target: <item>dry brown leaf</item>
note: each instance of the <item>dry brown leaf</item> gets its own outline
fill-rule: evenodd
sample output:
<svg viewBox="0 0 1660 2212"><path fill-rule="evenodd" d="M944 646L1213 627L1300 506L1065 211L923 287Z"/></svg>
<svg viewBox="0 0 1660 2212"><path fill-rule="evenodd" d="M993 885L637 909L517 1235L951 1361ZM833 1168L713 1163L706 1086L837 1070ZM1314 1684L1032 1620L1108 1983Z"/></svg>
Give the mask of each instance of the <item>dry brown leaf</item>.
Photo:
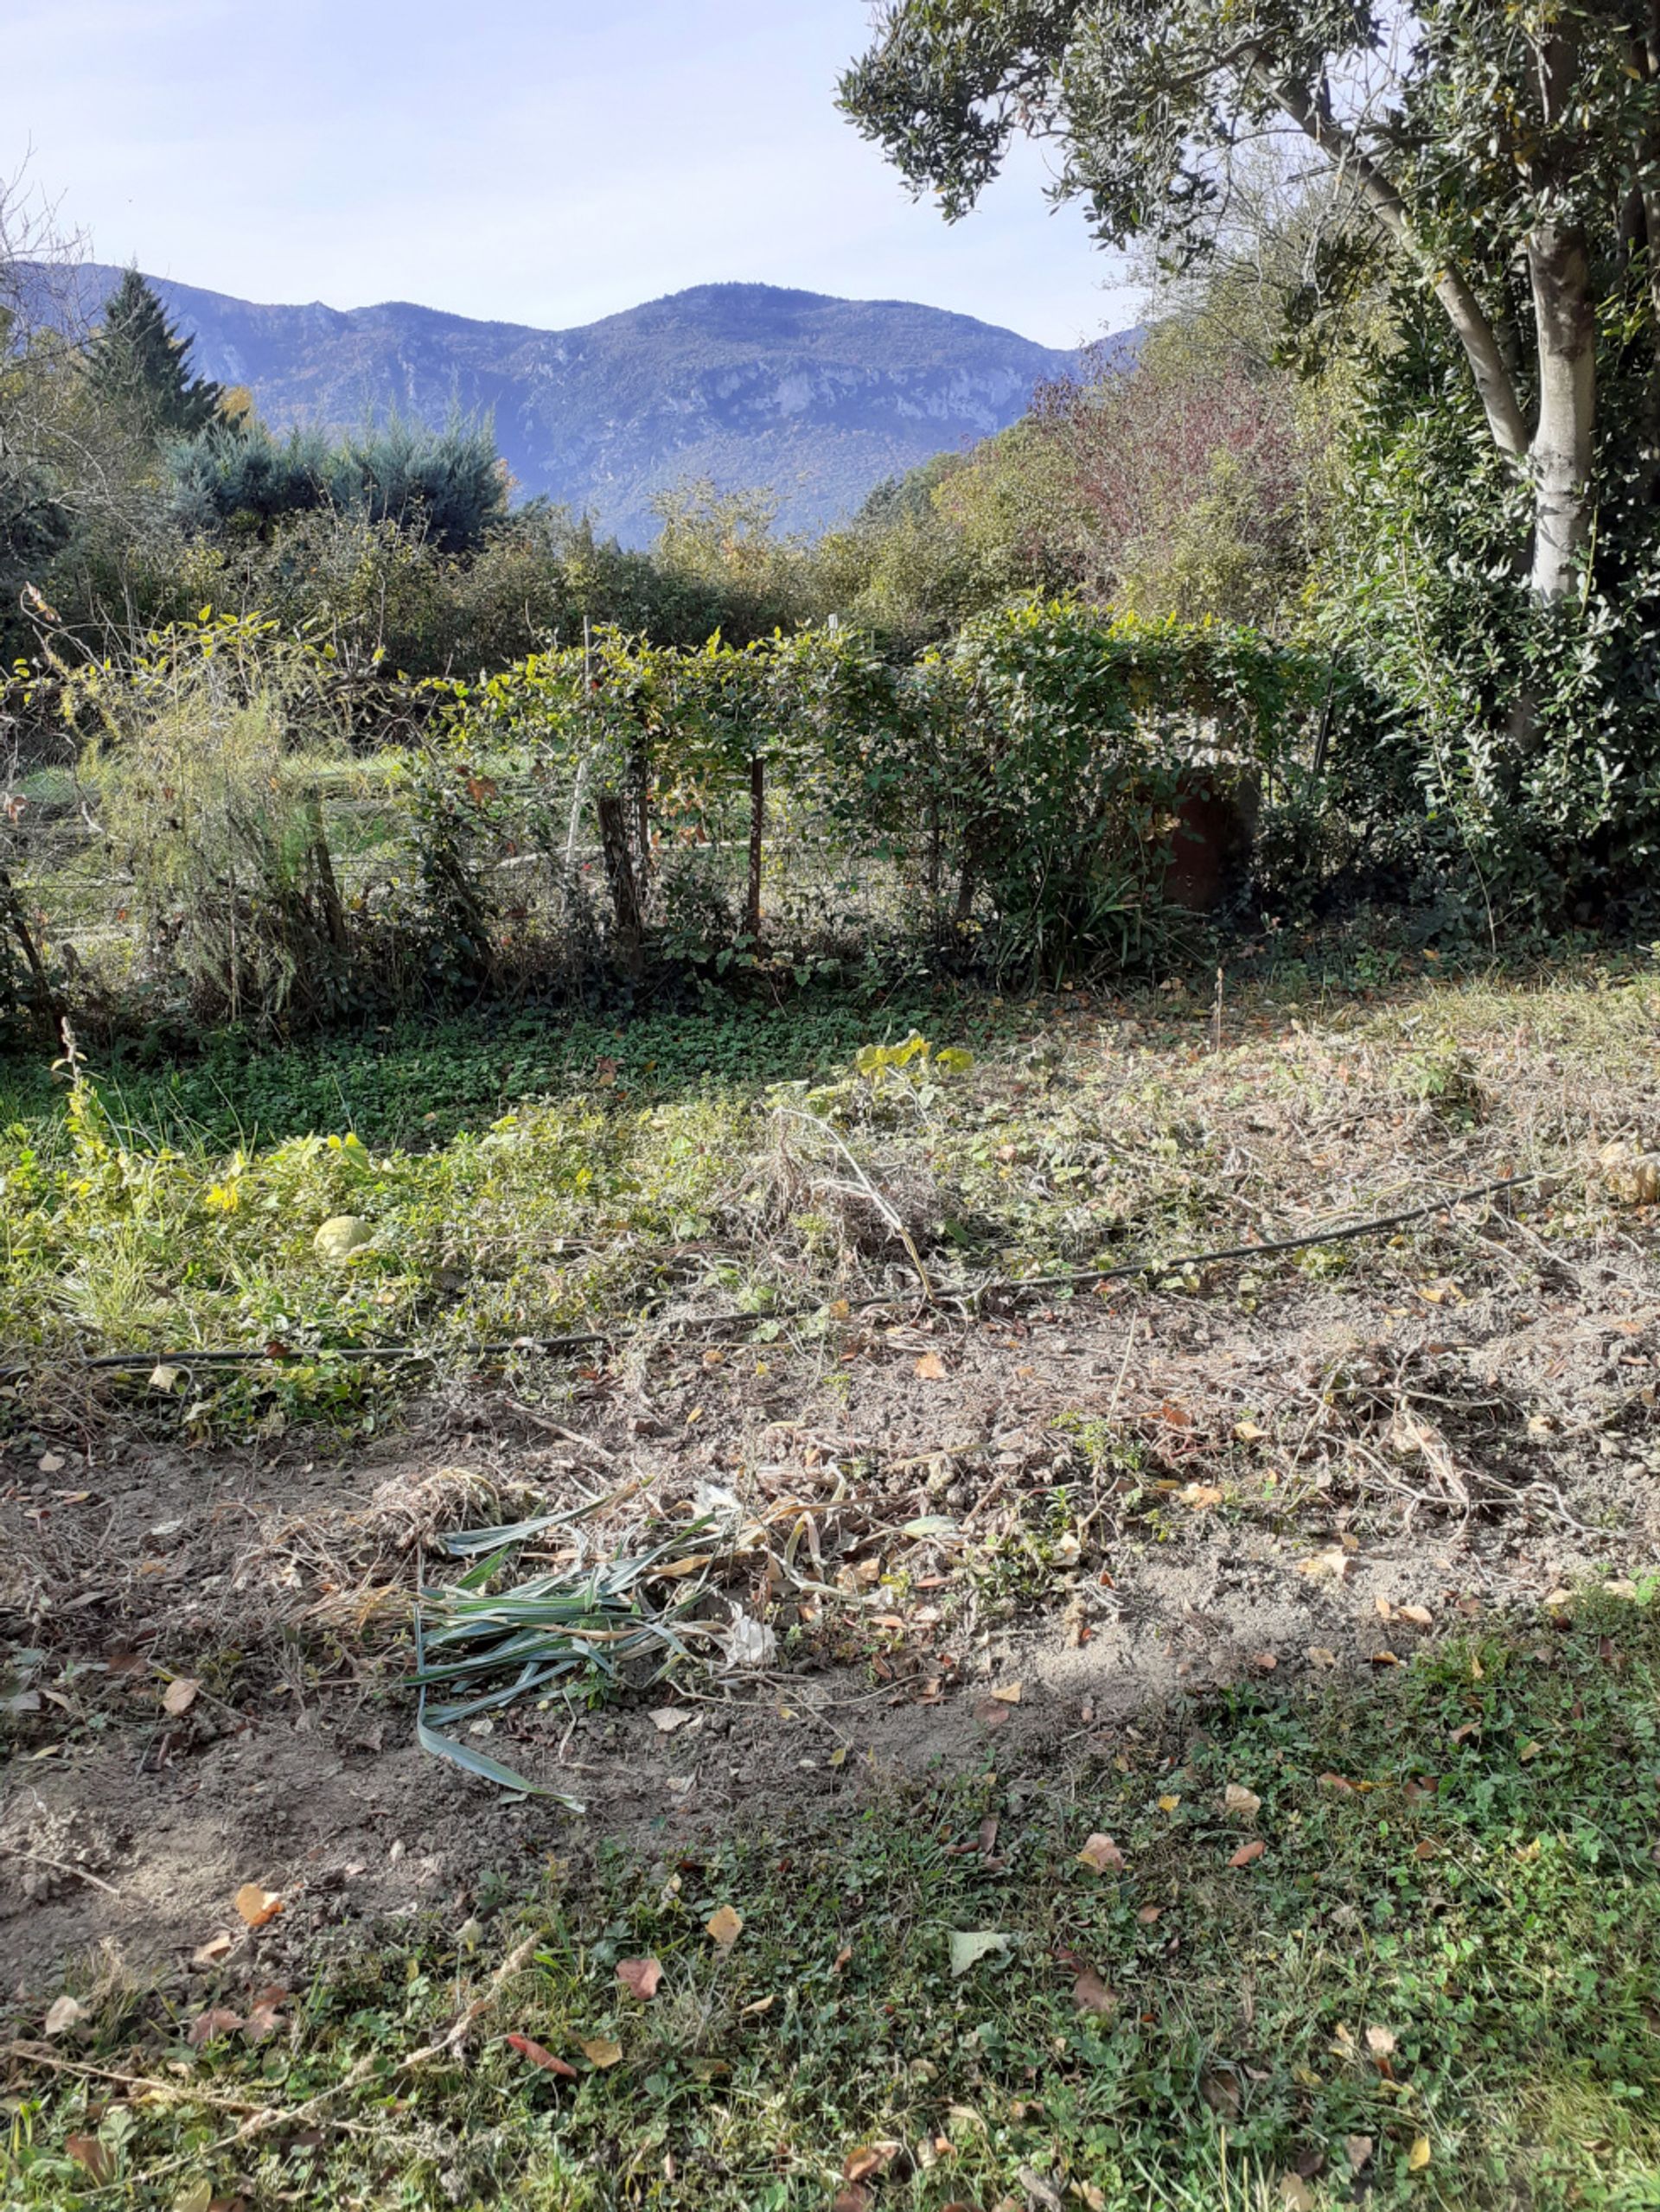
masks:
<svg viewBox="0 0 1660 2212"><path fill-rule="evenodd" d="M849 2182L858 2183L880 2172L897 2157L901 2146L895 2143L880 2142L861 2146L850 2152L844 2162L843 2177Z"/></svg>
<svg viewBox="0 0 1660 2212"><path fill-rule="evenodd" d="M773 1993L749 2004L741 2008L739 2018L757 2017L769 2011L776 2001L776 1995Z"/></svg>
<svg viewBox="0 0 1660 2212"><path fill-rule="evenodd" d="M72 2134L65 2139L64 2148L67 2156L81 2167L96 2186L104 2188L113 2177L115 2164L114 2155L110 2146L94 2134Z"/></svg>
<svg viewBox="0 0 1660 2212"><path fill-rule="evenodd" d="M48 2038L59 2037L78 2024L83 2017L83 2008L78 2000L71 1995L66 1993L60 1996L48 2009L44 2020L44 2032Z"/></svg>
<svg viewBox="0 0 1660 2212"><path fill-rule="evenodd" d="M256 1883L247 1883L239 1890L233 1901L236 1912L250 1929L258 1929L265 1926L284 1910L284 1902L279 1893L270 1892Z"/></svg>
<svg viewBox="0 0 1660 2212"><path fill-rule="evenodd" d="M1230 1868L1238 1869L1248 1866L1265 1855L1266 1845L1262 1839L1256 1839L1242 1845L1232 1854L1228 1863Z"/></svg>
<svg viewBox="0 0 1660 2212"><path fill-rule="evenodd" d="M1307 1648L1306 1656L1313 1665L1325 1668L1335 1668L1338 1663L1336 1653L1325 1646L1312 1645Z"/></svg>
<svg viewBox="0 0 1660 2212"><path fill-rule="evenodd" d="M946 1379L947 1370L938 1353L929 1352L918 1358L915 1363L915 1372L918 1378L929 1380L939 1380Z"/></svg>
<svg viewBox="0 0 1660 2212"><path fill-rule="evenodd" d="M654 1997L661 1982L663 1970L660 1962L654 1958L625 1959L619 1960L616 1971L617 1979L640 2001L644 2002Z"/></svg>
<svg viewBox="0 0 1660 2212"><path fill-rule="evenodd" d="M580 2046L584 2055L597 2069L605 2069L618 2064L622 2057L622 2046L613 2039L603 2037L582 2039Z"/></svg>
<svg viewBox="0 0 1660 2212"><path fill-rule="evenodd" d="M1023 1685L1019 1680L1010 1684L993 1688L990 1694L992 1699L997 1702L1011 1705L1018 1705L1021 1700Z"/></svg>
<svg viewBox="0 0 1660 2212"><path fill-rule="evenodd" d="M227 2008L214 2007L203 2012L191 2024L187 2039L191 2047L197 2048L218 2037L235 2032L245 2025L242 2016Z"/></svg>
<svg viewBox="0 0 1660 2212"><path fill-rule="evenodd" d="M177 1677L169 1683L162 1699L163 1708L170 1716L179 1717L187 1712L195 1702L201 1688L200 1682L193 1678Z"/></svg>
<svg viewBox="0 0 1660 2212"><path fill-rule="evenodd" d="M221 1963L232 1952L238 1939L229 1932L220 1932L211 1938L193 1954L191 1966L199 1970L204 1970Z"/></svg>
<svg viewBox="0 0 1660 2212"><path fill-rule="evenodd" d="M654 1710L650 1714L650 1719L658 1731L666 1735L673 1733L696 1718L691 1708L667 1707Z"/></svg>
<svg viewBox="0 0 1660 2212"><path fill-rule="evenodd" d="M1196 1510L1207 1510L1220 1507L1223 1501L1224 1494L1219 1487L1191 1482L1178 1493L1179 1501Z"/></svg>
<svg viewBox="0 0 1660 2212"><path fill-rule="evenodd" d="M1111 1837L1097 1832L1090 1835L1076 1856L1077 1861L1098 1873L1125 1869L1127 1864L1121 1852Z"/></svg>
<svg viewBox="0 0 1660 2212"><path fill-rule="evenodd" d="M1097 2017L1109 2017L1116 2009L1118 2001L1115 1994L1101 1979L1094 1968L1085 1968L1076 1979L1073 1990L1073 2001L1076 2009L1081 2012Z"/></svg>
<svg viewBox="0 0 1660 2212"><path fill-rule="evenodd" d="M1314 2212L1315 2198L1304 2180L1293 2171L1286 2171L1280 2178L1279 2184L1280 2200L1289 2212Z"/></svg>
<svg viewBox="0 0 1660 2212"><path fill-rule="evenodd" d="M1252 1664L1261 1672L1274 1672L1277 1667L1277 1657L1272 1651L1261 1650L1253 1655Z"/></svg>
<svg viewBox="0 0 1660 2212"><path fill-rule="evenodd" d="M1415 1625L1427 1628L1433 1625L1433 1615L1427 1607L1414 1604L1397 1608L1399 1616Z"/></svg>
<svg viewBox="0 0 1660 2212"><path fill-rule="evenodd" d="M1261 1808L1261 1797L1243 1785L1229 1782L1225 1787L1223 1796L1223 1812L1229 1814L1252 1820Z"/></svg>
<svg viewBox="0 0 1660 2212"><path fill-rule="evenodd" d="M510 2033L504 2039L508 2047L540 2069L564 2078L578 2079L578 2070L567 2062L547 2050L542 2044L522 2034Z"/></svg>
<svg viewBox="0 0 1660 2212"><path fill-rule="evenodd" d="M1367 2048L1373 2056L1382 2059L1390 2057L1396 2049L1396 2039L1392 2031L1380 2025L1372 2025L1366 2028L1365 2037Z"/></svg>
<svg viewBox="0 0 1660 2212"><path fill-rule="evenodd" d="M1356 2134L1346 2137L1344 2144L1345 2156L1351 2171L1359 2173L1371 2159L1375 2147L1374 2139L1365 2135Z"/></svg>
<svg viewBox="0 0 1660 2212"><path fill-rule="evenodd" d="M706 1931L720 1948L728 1949L734 1944L743 1929L744 1923L741 1915L729 1904L723 1904L713 1912L706 1923Z"/></svg>
<svg viewBox="0 0 1660 2212"><path fill-rule="evenodd" d="M1005 1726L1010 1716L1008 1705L989 1698L978 1701L974 1708L974 1718L990 1731Z"/></svg>

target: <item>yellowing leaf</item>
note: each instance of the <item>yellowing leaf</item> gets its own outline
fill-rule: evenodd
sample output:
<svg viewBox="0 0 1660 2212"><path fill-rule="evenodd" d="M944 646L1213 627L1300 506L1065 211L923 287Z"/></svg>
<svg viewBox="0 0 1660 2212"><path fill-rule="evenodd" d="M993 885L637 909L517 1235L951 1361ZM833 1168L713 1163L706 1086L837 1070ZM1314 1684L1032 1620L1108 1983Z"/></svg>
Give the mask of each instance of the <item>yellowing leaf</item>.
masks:
<svg viewBox="0 0 1660 2212"><path fill-rule="evenodd" d="M1000 1704L1018 1705L1021 1700L1023 1685L1020 1681L992 1689L991 1694L993 1699Z"/></svg>
<svg viewBox="0 0 1660 2212"><path fill-rule="evenodd" d="M582 2040L580 2047L591 2063L597 2069L608 2069L620 2062L622 2056L622 2046L610 2038L597 2037Z"/></svg>
<svg viewBox="0 0 1660 2212"><path fill-rule="evenodd" d="M706 1931L718 1947L724 1949L730 1948L742 1932L744 1923L741 1915L728 1904L723 1904L713 1912L706 1923Z"/></svg>
<svg viewBox="0 0 1660 2212"><path fill-rule="evenodd" d="M1311 1662L1318 1667L1331 1669L1338 1667L1337 1654L1328 1648L1316 1645L1308 1647L1306 1654Z"/></svg>
<svg viewBox="0 0 1660 2212"><path fill-rule="evenodd" d="M284 1908L282 1896L266 1890L259 1884L250 1883L239 1888L233 1901L235 1910L248 1928L256 1929L263 1928L281 1913Z"/></svg>
<svg viewBox="0 0 1660 2212"><path fill-rule="evenodd" d="M1412 2171L1421 2171L1430 2164L1432 2156L1430 2142L1427 2136L1420 2135L1414 2140L1408 2154L1408 2167Z"/></svg>
<svg viewBox="0 0 1660 2212"><path fill-rule="evenodd" d="M1159 1809L1167 1814L1174 1813L1178 1807L1181 1801L1179 1796L1172 1794L1165 1794L1158 1800Z"/></svg>

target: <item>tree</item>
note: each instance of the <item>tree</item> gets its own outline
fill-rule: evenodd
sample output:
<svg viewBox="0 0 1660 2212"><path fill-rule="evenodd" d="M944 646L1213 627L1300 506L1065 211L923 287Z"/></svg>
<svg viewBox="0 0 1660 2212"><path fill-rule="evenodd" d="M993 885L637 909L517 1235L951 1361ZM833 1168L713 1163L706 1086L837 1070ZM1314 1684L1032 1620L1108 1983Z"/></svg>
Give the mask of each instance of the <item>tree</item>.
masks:
<svg viewBox="0 0 1660 2212"><path fill-rule="evenodd" d="M191 341L176 334L153 289L136 268L129 267L105 308L103 322L94 333L86 353L86 371L89 385L98 397L120 411L134 426L157 443L169 437L194 437L215 419L221 397L221 386L189 373Z"/></svg>
<svg viewBox="0 0 1660 2212"><path fill-rule="evenodd" d="M1538 607L1572 602L1593 542L1599 491L1599 382L1605 355L1641 351L1648 445L1660 445L1660 0L1421 0L1414 12L1376 0L889 0L872 48L842 79L841 105L921 192L937 192L948 220L971 208L1018 132L1054 143L1061 152L1057 195L1082 201L1103 244L1146 241L1178 262L1204 252L1227 209L1233 161L1267 133L1298 133L1347 182L1350 236L1435 302L1472 381L1491 445L1525 489L1528 538L1516 563Z"/></svg>

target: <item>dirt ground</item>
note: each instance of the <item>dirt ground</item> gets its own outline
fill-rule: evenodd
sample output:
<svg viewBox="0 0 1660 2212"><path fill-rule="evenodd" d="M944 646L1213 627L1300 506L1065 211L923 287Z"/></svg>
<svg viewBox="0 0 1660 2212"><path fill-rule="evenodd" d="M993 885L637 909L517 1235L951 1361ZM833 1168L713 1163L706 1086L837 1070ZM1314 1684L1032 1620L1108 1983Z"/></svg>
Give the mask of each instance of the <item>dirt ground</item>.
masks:
<svg viewBox="0 0 1660 2212"><path fill-rule="evenodd" d="M1289 1267L1246 1301L1225 1281L1179 1297L1138 1289L967 1325L932 1316L814 1346L659 1345L529 1407L501 1395L423 1414L401 1444L332 1459L68 1444L0 1459L0 1697L10 1757L0 1790L0 1988L28 2004L58 1987L65 1960L102 1947L128 1973L182 1972L252 1945L232 1905L249 1881L282 1895L283 1915L258 1938L261 1965L319 1955L365 1922L431 1909L463 1921L481 1895L521 1867L622 1837L661 1852L802 1804L836 1820L893 1775L985 1765L1061 1788L1069 1756L1109 1746L1151 1704L1239 1680L1386 1667L1484 1610L1549 1615L1558 1591L1590 1574L1633 1578L1660 1550L1660 1297L1635 1246L1561 1279L1506 1259L1504 1222L1448 1227L1448 1266L1486 1284L1465 1302L1320 1283ZM722 1565L715 1614L734 1605L774 1628L777 1652L763 1668L698 1671L597 1711L511 1709L494 1726L489 1753L585 1801L583 1815L503 1794L415 1748L407 1619L418 1557L439 1571L438 1531L599 1499L586 1527L601 1545L708 1506L712 1487L737 1498L749 1531ZM179 1712L165 1702L176 1678L198 1685Z"/></svg>

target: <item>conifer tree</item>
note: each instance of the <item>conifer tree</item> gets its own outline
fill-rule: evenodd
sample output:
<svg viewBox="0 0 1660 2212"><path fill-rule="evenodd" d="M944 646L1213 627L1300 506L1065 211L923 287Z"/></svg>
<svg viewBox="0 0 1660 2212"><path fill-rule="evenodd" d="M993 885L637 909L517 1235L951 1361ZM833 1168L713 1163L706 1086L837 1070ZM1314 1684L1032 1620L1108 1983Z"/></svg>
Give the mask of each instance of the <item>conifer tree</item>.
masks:
<svg viewBox="0 0 1660 2212"><path fill-rule="evenodd" d="M119 409L137 430L154 440L195 435L214 419L221 397L221 386L190 374L190 340L178 335L155 291L137 268L128 268L106 308L103 322L93 337L86 353L87 379L97 396Z"/></svg>

